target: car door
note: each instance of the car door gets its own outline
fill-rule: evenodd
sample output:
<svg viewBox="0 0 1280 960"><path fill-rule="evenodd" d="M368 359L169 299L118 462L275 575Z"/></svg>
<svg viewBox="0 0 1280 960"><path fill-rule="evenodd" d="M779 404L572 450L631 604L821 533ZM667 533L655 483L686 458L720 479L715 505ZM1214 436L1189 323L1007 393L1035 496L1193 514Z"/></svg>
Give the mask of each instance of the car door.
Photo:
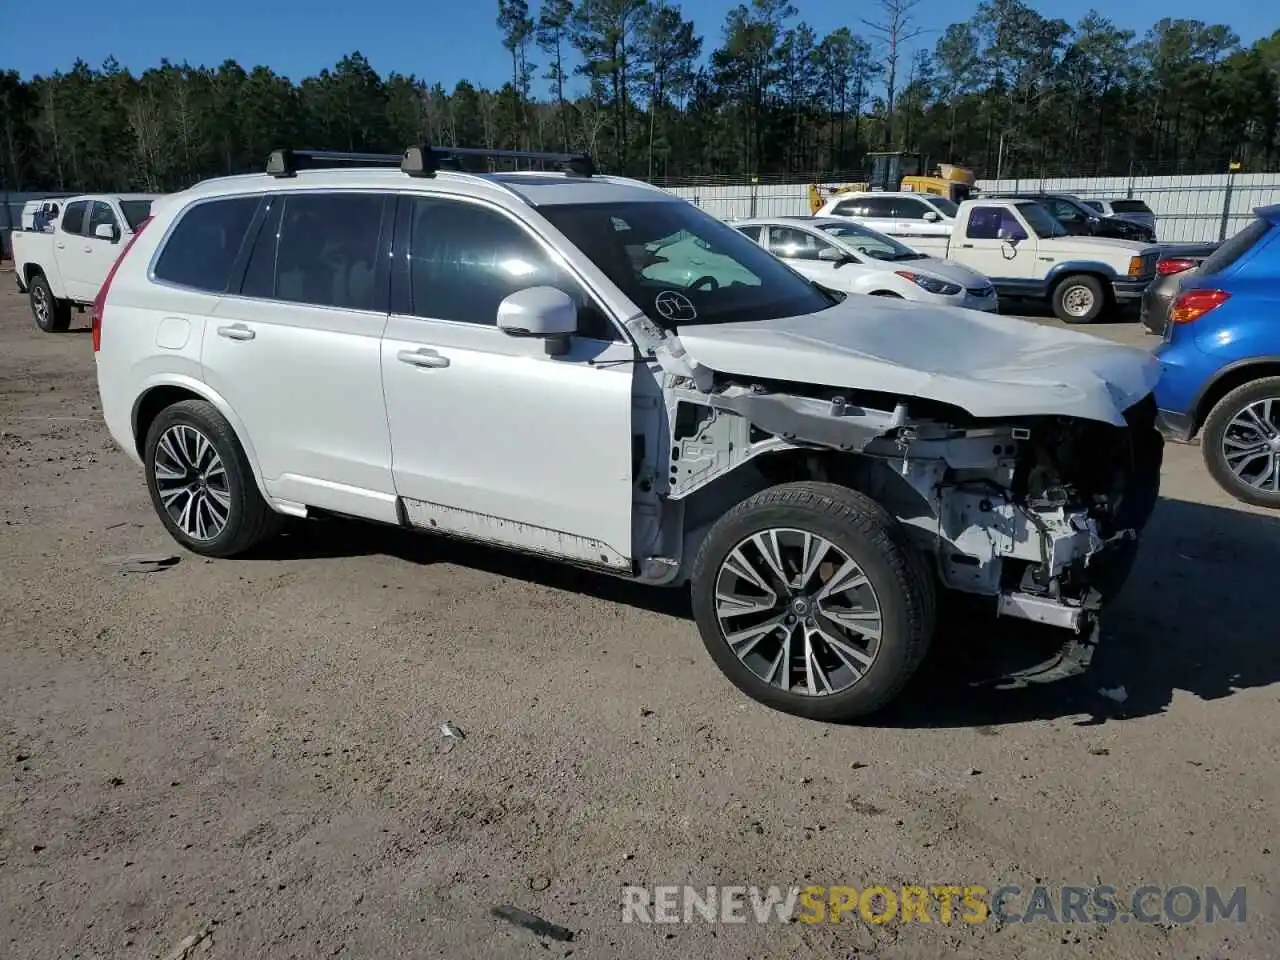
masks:
<svg viewBox="0 0 1280 960"><path fill-rule="evenodd" d="M387 315L388 246L395 199L389 192L311 192L271 193L256 211L257 199L236 198L239 208L207 211L198 206L179 224L189 226L188 256L197 263L236 258L238 266L203 330L202 366L206 383L236 412L256 453L263 482L272 497L317 508L389 522L398 520L381 378L380 348ZM237 255L240 221L255 216L252 247Z"/></svg>
<svg viewBox="0 0 1280 960"><path fill-rule="evenodd" d="M88 302L96 295L98 287L89 292L89 281L85 278L89 273L93 249L88 237L90 217L93 201L81 200L67 204L63 217L56 228L54 238L55 254L66 298L81 302Z"/></svg>
<svg viewBox="0 0 1280 960"><path fill-rule="evenodd" d="M396 488L414 525L627 571L632 564L632 392L636 354L557 253L530 226L498 208L479 201L405 194L398 203L391 313L382 345L382 367ZM579 304L579 334L570 338L565 352L556 354L540 339L510 335L496 326L497 308L506 295L542 284L564 290Z"/></svg>
<svg viewBox="0 0 1280 960"><path fill-rule="evenodd" d="M91 205L87 225L84 231L84 251L83 270L77 271L78 279L86 284L87 300L95 298L123 247L125 228L120 218L110 203L104 200L94 200Z"/></svg>
<svg viewBox="0 0 1280 960"><path fill-rule="evenodd" d="M1031 232L1009 206L979 204L972 207L963 228L963 235L953 234L951 242L952 259L985 275L998 284L1001 279L1034 277L1036 269L1037 242Z"/></svg>

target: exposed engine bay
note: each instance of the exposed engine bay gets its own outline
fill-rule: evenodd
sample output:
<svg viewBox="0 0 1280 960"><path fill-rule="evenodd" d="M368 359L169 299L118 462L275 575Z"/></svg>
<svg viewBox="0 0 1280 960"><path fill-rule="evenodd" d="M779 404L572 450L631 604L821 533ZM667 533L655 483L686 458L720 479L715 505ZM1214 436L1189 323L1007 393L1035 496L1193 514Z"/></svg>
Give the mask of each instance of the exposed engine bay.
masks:
<svg viewBox="0 0 1280 960"><path fill-rule="evenodd" d="M669 500L691 502L742 466L764 485L804 478L834 481L866 493L892 513L931 562L940 583L951 590L995 599L997 613L1082 632L1093 626L1096 610L1124 583L1140 536L1158 497L1163 442L1155 426L1155 405L1150 396L1126 411L1127 427L1068 417L1033 417L989 423L932 401L868 396L797 384L748 383L717 375L709 392L677 378L666 390L672 454L662 493Z"/></svg>

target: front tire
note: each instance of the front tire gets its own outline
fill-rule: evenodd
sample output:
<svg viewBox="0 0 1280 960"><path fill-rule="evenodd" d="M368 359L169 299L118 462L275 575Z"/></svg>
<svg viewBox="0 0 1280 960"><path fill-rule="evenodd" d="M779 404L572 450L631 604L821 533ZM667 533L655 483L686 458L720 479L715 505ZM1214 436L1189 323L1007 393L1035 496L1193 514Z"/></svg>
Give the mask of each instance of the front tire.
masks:
<svg viewBox="0 0 1280 960"><path fill-rule="evenodd" d="M229 557L248 552L279 531L284 518L272 510L259 491L243 449L226 419L208 402L194 399L178 402L162 410L149 427L144 448L146 480L155 510L173 538L192 552L211 557Z"/></svg>
<svg viewBox="0 0 1280 960"><path fill-rule="evenodd" d="M695 619L708 652L731 682L753 699L786 713L821 720L846 720L872 713L892 700L912 676L926 653L934 625L934 583L899 524L882 506L860 493L834 484L803 482L778 485L744 500L715 523L702 544L692 570L692 597Z"/></svg>
<svg viewBox="0 0 1280 960"><path fill-rule="evenodd" d="M1217 402L1206 419L1201 440L1202 453L1210 474L1222 489L1236 499L1255 506L1280 509L1280 377L1268 377L1248 383L1234 389Z"/></svg>
<svg viewBox="0 0 1280 960"><path fill-rule="evenodd" d="M1086 324L1094 322L1101 314L1106 305L1106 294L1102 284L1097 278L1089 275L1073 275L1066 278L1055 287L1052 302L1053 312L1058 319L1067 324Z"/></svg>
<svg viewBox="0 0 1280 960"><path fill-rule="evenodd" d="M42 273L38 273L31 279L29 295L33 316L39 329L47 333L64 332L69 329L72 310L70 301L56 299L46 278Z"/></svg>

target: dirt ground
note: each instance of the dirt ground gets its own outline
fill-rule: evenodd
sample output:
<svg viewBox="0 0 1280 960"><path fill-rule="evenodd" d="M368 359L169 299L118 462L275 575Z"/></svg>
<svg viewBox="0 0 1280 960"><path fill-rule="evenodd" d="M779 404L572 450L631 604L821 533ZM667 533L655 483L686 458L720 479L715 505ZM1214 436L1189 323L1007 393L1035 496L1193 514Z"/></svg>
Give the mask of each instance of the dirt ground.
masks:
<svg viewBox="0 0 1280 960"><path fill-rule="evenodd" d="M948 645L949 623L922 673L891 711L859 726L829 726L786 717L749 702L715 671L679 597L444 541L338 522L303 527L258 560L208 562L176 549L153 514L140 473L113 445L100 422L89 336L38 333L9 273L0 273L0 955L7 958L260 957L894 958L1272 958L1280 956L1277 897L1280 697L1280 517L1247 510L1216 491L1193 448L1170 448L1161 501L1134 578L1105 623L1105 644L1086 678L1022 692L971 688L986 652ZM1123 894L1142 884L1247 887L1246 923L982 924L623 924L623 885L1113 885ZM158 551L182 556L164 572L121 574L105 558ZM509 903L574 932L558 941L491 915ZM1099 334L1150 345L1131 324L1096 329ZM450 750L439 729L447 720L466 733ZM1124 686L1123 705L1097 692Z"/></svg>

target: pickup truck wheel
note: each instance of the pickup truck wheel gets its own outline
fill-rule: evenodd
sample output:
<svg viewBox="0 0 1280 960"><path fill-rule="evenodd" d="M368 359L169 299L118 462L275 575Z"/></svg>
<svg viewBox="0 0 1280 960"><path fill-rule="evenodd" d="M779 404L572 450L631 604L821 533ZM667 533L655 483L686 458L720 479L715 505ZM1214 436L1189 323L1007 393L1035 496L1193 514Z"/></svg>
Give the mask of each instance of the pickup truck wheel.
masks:
<svg viewBox="0 0 1280 960"><path fill-rule="evenodd" d="M745 500L723 516L708 533L695 561L692 577L693 612L705 647L731 682L753 699L779 710L812 719L845 720L874 712L895 697L922 661L932 635L936 601L933 582L897 521L875 501L853 490L828 483L802 482L777 485Z"/></svg>
<svg viewBox="0 0 1280 960"><path fill-rule="evenodd" d="M1223 490L1240 501L1261 507L1280 508L1280 377L1270 377L1248 383L1229 392L1214 406L1206 419L1201 440L1202 452L1211 475Z"/></svg>
<svg viewBox="0 0 1280 960"><path fill-rule="evenodd" d="M212 557L230 557L250 551L279 530L285 518L273 511L260 493L245 454L229 423L211 404L202 400L185 400L161 410L148 430L144 450L145 476L154 507L171 536L190 551Z"/></svg>
<svg viewBox="0 0 1280 960"><path fill-rule="evenodd" d="M56 299L46 279L43 274L36 274L31 280L29 294L33 315L38 328L45 332L63 332L69 329L72 311L70 302Z"/></svg>
<svg viewBox="0 0 1280 960"><path fill-rule="evenodd" d="M1080 324L1091 323L1100 315L1106 304L1106 294L1100 281L1091 275L1072 275L1061 281L1054 290L1052 305L1055 314L1062 322L1070 324Z"/></svg>

